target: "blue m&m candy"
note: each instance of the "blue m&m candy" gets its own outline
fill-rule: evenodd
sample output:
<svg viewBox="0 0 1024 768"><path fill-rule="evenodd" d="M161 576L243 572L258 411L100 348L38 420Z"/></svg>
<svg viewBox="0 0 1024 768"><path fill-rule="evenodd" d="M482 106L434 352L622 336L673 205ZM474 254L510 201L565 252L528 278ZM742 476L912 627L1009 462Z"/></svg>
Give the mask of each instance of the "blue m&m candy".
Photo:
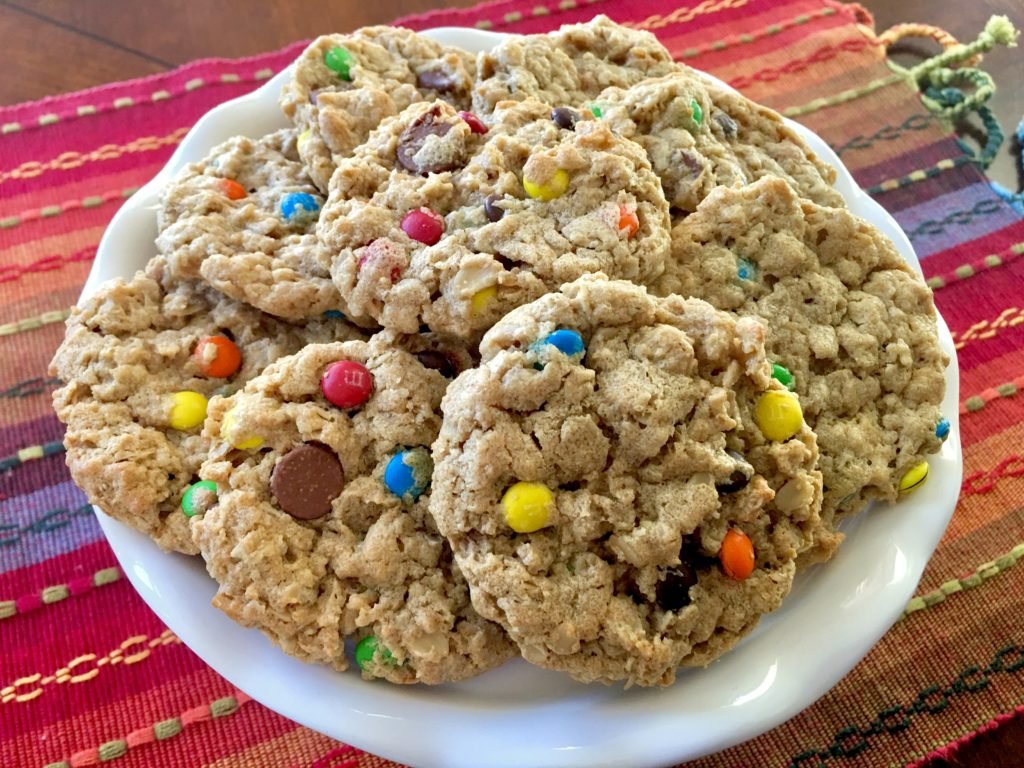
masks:
<svg viewBox="0 0 1024 768"><path fill-rule="evenodd" d="M944 417L939 420L935 430L936 437L944 441L948 438L951 427L950 422Z"/></svg>
<svg viewBox="0 0 1024 768"><path fill-rule="evenodd" d="M332 319L344 319L345 317L344 313L339 310L331 309L327 310L323 313L325 318Z"/></svg>
<svg viewBox="0 0 1024 768"><path fill-rule="evenodd" d="M385 469L383 480L387 489L406 501L413 501L421 495L429 485L433 469L433 462L428 450L422 447L399 450L388 462Z"/></svg>
<svg viewBox="0 0 1024 768"><path fill-rule="evenodd" d="M311 194L299 192L286 194L280 202L280 210L282 217L290 223L301 225L305 225L315 220L320 210L320 205Z"/></svg>
<svg viewBox="0 0 1024 768"><path fill-rule="evenodd" d="M579 333L575 331L566 329L559 329L549 334L541 340L541 346L552 346L564 354L569 357L582 357L585 347L583 340Z"/></svg>
<svg viewBox="0 0 1024 768"><path fill-rule="evenodd" d="M755 280L757 275L757 268L754 263L744 258L737 258L737 275L740 280L751 281Z"/></svg>

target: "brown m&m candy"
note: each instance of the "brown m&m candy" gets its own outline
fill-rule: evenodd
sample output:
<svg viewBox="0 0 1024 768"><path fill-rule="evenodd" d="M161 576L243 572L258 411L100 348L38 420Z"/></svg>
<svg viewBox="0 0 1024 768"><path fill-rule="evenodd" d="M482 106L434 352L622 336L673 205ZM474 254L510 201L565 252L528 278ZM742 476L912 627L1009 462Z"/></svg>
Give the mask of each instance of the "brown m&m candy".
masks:
<svg viewBox="0 0 1024 768"><path fill-rule="evenodd" d="M399 164L408 171L425 176L429 174L453 170L461 165L461 159L441 149L436 139L446 136L452 129L452 124L443 120L441 107L435 105L426 111L405 129L399 137L396 158ZM436 142L430 142L433 137Z"/></svg>
<svg viewBox="0 0 1024 768"><path fill-rule="evenodd" d="M326 515L331 509L332 502L342 491L344 484L343 468L336 454L329 448L321 443L307 442L292 449L277 461L271 475L271 490L281 508L293 517L303 520L312 520Z"/></svg>

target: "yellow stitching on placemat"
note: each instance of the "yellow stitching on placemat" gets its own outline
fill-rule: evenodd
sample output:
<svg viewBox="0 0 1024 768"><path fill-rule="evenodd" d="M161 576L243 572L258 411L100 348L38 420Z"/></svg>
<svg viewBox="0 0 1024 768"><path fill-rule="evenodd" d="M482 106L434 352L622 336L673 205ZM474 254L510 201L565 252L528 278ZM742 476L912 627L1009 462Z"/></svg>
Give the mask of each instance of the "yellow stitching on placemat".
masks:
<svg viewBox="0 0 1024 768"><path fill-rule="evenodd" d="M868 95L884 87L905 81L906 79L903 75L893 74L871 81L863 86L846 90L830 96L817 98L802 105L793 106L782 110L782 114L789 117L793 117L808 114L823 108L834 106Z"/></svg>
<svg viewBox="0 0 1024 768"><path fill-rule="evenodd" d="M125 154L154 151L164 146L178 144L190 128L182 127L172 133L161 137L151 136L139 137L126 144L119 145L107 144L86 153L67 151L48 161L27 161L11 171L0 171L0 183L13 179L26 179L38 177L48 170L69 170L79 168L89 163L115 159Z"/></svg>
<svg viewBox="0 0 1024 768"><path fill-rule="evenodd" d="M63 310L56 310L43 313L37 316L6 324L0 326L0 337L8 336L27 331L35 330L45 325L62 322L70 316L71 308Z"/></svg>
<svg viewBox="0 0 1024 768"><path fill-rule="evenodd" d="M22 224L42 218L50 218L72 210L88 208L95 208L116 201L126 199L139 190L137 186L118 190L112 190L100 195L88 196L81 199L45 206L38 209L34 209L0 219L0 230L14 228Z"/></svg>
<svg viewBox="0 0 1024 768"><path fill-rule="evenodd" d="M934 276L927 279L927 285L934 291L944 288L953 283L960 282L975 276L980 272L999 267L1004 266L1007 260L1024 254L1024 241L1012 244L999 254L989 254L979 261L962 265L944 276Z"/></svg>
<svg viewBox="0 0 1024 768"><path fill-rule="evenodd" d="M965 155L960 157L943 159L929 167L915 170L901 177L888 179L870 187L866 191L872 196L902 188L938 175L940 173L968 163L973 160Z"/></svg>
<svg viewBox="0 0 1024 768"><path fill-rule="evenodd" d="M993 322L986 319L978 321L971 326L960 336L955 332L951 334L955 342L955 347L958 351L972 341L989 339L997 336L1002 329L1016 327L1024 322L1024 309L1015 306L1003 310Z"/></svg>
<svg viewBox="0 0 1024 768"><path fill-rule="evenodd" d="M181 640L167 628L158 637L150 639L147 635L142 634L134 635L121 642L118 647L101 657L93 653L81 654L50 675L44 676L40 673L22 676L0 689L0 704L22 703L34 700L44 693L46 687L55 683L62 684L77 684L96 679L103 667L121 664L127 666L146 660L154 651L160 647L172 644L180 644ZM19 693L22 688L28 689Z"/></svg>
<svg viewBox="0 0 1024 768"><path fill-rule="evenodd" d="M751 43L763 38L773 36L791 28L805 24L818 19L837 14L836 8L827 7L810 14L800 14L790 19L769 25L741 37L736 37L719 40L699 46L685 49L677 57L681 60L695 57L704 53L721 51L733 46Z"/></svg>
<svg viewBox="0 0 1024 768"><path fill-rule="evenodd" d="M708 0L704 0L694 7L681 7L664 16L656 13L639 22L626 22L622 25L638 29L659 29L674 24L688 23L699 16L710 15L726 10L740 8L746 5L749 0Z"/></svg>
<svg viewBox="0 0 1024 768"><path fill-rule="evenodd" d="M1009 552L994 560L980 565L969 575L959 579L953 579L943 583L938 588L922 595L916 596L910 600L899 620L901 620L912 614L925 610L944 601L951 595L980 585L1012 567L1024 556L1024 541L1013 547Z"/></svg>

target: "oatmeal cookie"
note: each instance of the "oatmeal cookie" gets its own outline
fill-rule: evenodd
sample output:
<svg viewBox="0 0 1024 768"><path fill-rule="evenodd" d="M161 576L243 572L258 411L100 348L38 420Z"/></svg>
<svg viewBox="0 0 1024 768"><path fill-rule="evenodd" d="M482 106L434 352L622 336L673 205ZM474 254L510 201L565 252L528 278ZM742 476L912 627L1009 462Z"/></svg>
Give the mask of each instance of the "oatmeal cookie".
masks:
<svg viewBox="0 0 1024 768"><path fill-rule="evenodd" d="M650 79L629 88L609 88L595 98L593 109L619 134L640 144L646 151L656 174L661 178L665 194L677 220L694 209L717 186L743 186L767 175L786 179L801 196L830 206L844 206L842 197L832 186L836 171L816 157L797 134L785 126L780 116L726 88L711 85L691 69L680 66L680 70L660 78Z"/></svg>
<svg viewBox="0 0 1024 768"><path fill-rule="evenodd" d="M364 675L399 683L440 683L468 678L503 662L515 651L500 627L481 618L471 607L468 588L427 511L432 465L430 447L440 427L440 402L450 377L470 362L461 351L422 336L402 338L384 331L368 341L309 346L296 355L278 361L233 397L212 400L205 434L214 444L200 472L202 497L191 518L193 537L219 587L213 604L244 625L258 628L290 655L346 670L346 638L355 642L355 657Z"/></svg>
<svg viewBox="0 0 1024 768"><path fill-rule="evenodd" d="M543 35L513 36L479 56L477 78L473 95L475 110L487 116L502 102L534 99L556 106L581 107L607 87L629 88L648 78L664 75L677 69L670 54L652 33L621 26L600 14L589 22L563 26L559 30Z"/></svg>
<svg viewBox="0 0 1024 768"><path fill-rule="evenodd" d="M331 271L350 315L403 332L415 332L424 324L433 331L473 341L508 311L586 273L602 271L612 277L647 282L660 274L668 249L668 209L660 185L642 149L595 120L536 101L505 102L485 125L474 126L443 102L417 104L385 122L353 156L339 165L317 232L334 255Z"/></svg>
<svg viewBox="0 0 1024 768"><path fill-rule="evenodd" d="M295 151L294 131L285 130L257 139L238 136L214 148L206 158L185 168L165 189L158 214L158 251L165 256L168 274L178 280L202 279L222 293L279 317L294 321L339 309L340 299L328 273L328 260L314 234L316 221L323 199L309 179Z"/></svg>
<svg viewBox="0 0 1024 768"><path fill-rule="evenodd" d="M293 353L309 342L357 339L362 335L342 320L325 320L302 327L287 324L221 295L201 283L184 282L164 287L166 271L159 257L132 279L110 281L74 311L68 320L65 338L49 368L64 383L52 396L58 417L67 425L64 441L71 475L93 503L113 517L151 536L162 548L196 554L181 508L182 494L194 480L209 443L200 435L208 397L238 387L280 356Z"/></svg>
<svg viewBox="0 0 1024 768"><path fill-rule="evenodd" d="M326 194L335 165L361 144L382 121L418 101L441 99L462 110L470 109L472 86L475 76L475 57L464 50L439 44L410 30L394 27L376 26L363 28L352 33L322 36L315 40L296 61L294 77L284 87L280 102L283 111L300 131L299 151L313 181Z"/></svg>
<svg viewBox="0 0 1024 768"><path fill-rule="evenodd" d="M696 299L653 298L640 286L589 275L507 315L483 337L481 366L462 374L444 395L442 432L434 447L435 470L430 509L470 584L476 610L503 625L529 662L568 672L578 680L667 686L680 665L706 665L731 647L788 594L799 558L825 559L836 542L818 516L821 483L814 434L803 424L798 399L771 378L763 347L763 326L751 318L739 319Z"/></svg>
<svg viewBox="0 0 1024 768"><path fill-rule="evenodd" d="M702 298L718 308L761 319L767 328L766 349L771 360L783 369L781 375L799 394L808 423L817 434L824 482L823 518L830 521L837 511L854 513L872 499L897 500L901 479L940 447L940 404L944 395L946 358L938 343L935 310L931 291L879 230L848 212L799 200L789 184L768 177L742 189L718 188L673 231L673 257L654 289L660 294L678 293Z"/></svg>

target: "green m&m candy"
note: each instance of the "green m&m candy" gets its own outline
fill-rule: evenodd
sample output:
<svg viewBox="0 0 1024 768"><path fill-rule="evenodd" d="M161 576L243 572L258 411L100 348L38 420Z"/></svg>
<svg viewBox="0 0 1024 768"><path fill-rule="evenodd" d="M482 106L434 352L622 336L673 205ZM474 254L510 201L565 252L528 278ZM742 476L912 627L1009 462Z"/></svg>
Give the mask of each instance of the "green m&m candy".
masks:
<svg viewBox="0 0 1024 768"><path fill-rule="evenodd" d="M191 485L182 496L181 508L186 517L192 517L206 512L217 502L217 486L215 482L208 480L201 480Z"/></svg>
<svg viewBox="0 0 1024 768"><path fill-rule="evenodd" d="M343 47L333 47L324 54L324 62L327 67L334 72L342 79L348 81L352 79L350 70L354 62L352 55Z"/></svg>
<svg viewBox="0 0 1024 768"><path fill-rule="evenodd" d="M795 385L793 376L789 370L783 366L776 363L772 363L771 368L771 376L785 386L788 390L792 391Z"/></svg>
<svg viewBox="0 0 1024 768"><path fill-rule="evenodd" d="M386 647L382 647L374 636L370 635L360 640L355 649L355 657L357 664L362 671L369 672L368 666L372 663L380 648L380 659L387 664L393 665L396 663L392 654Z"/></svg>

